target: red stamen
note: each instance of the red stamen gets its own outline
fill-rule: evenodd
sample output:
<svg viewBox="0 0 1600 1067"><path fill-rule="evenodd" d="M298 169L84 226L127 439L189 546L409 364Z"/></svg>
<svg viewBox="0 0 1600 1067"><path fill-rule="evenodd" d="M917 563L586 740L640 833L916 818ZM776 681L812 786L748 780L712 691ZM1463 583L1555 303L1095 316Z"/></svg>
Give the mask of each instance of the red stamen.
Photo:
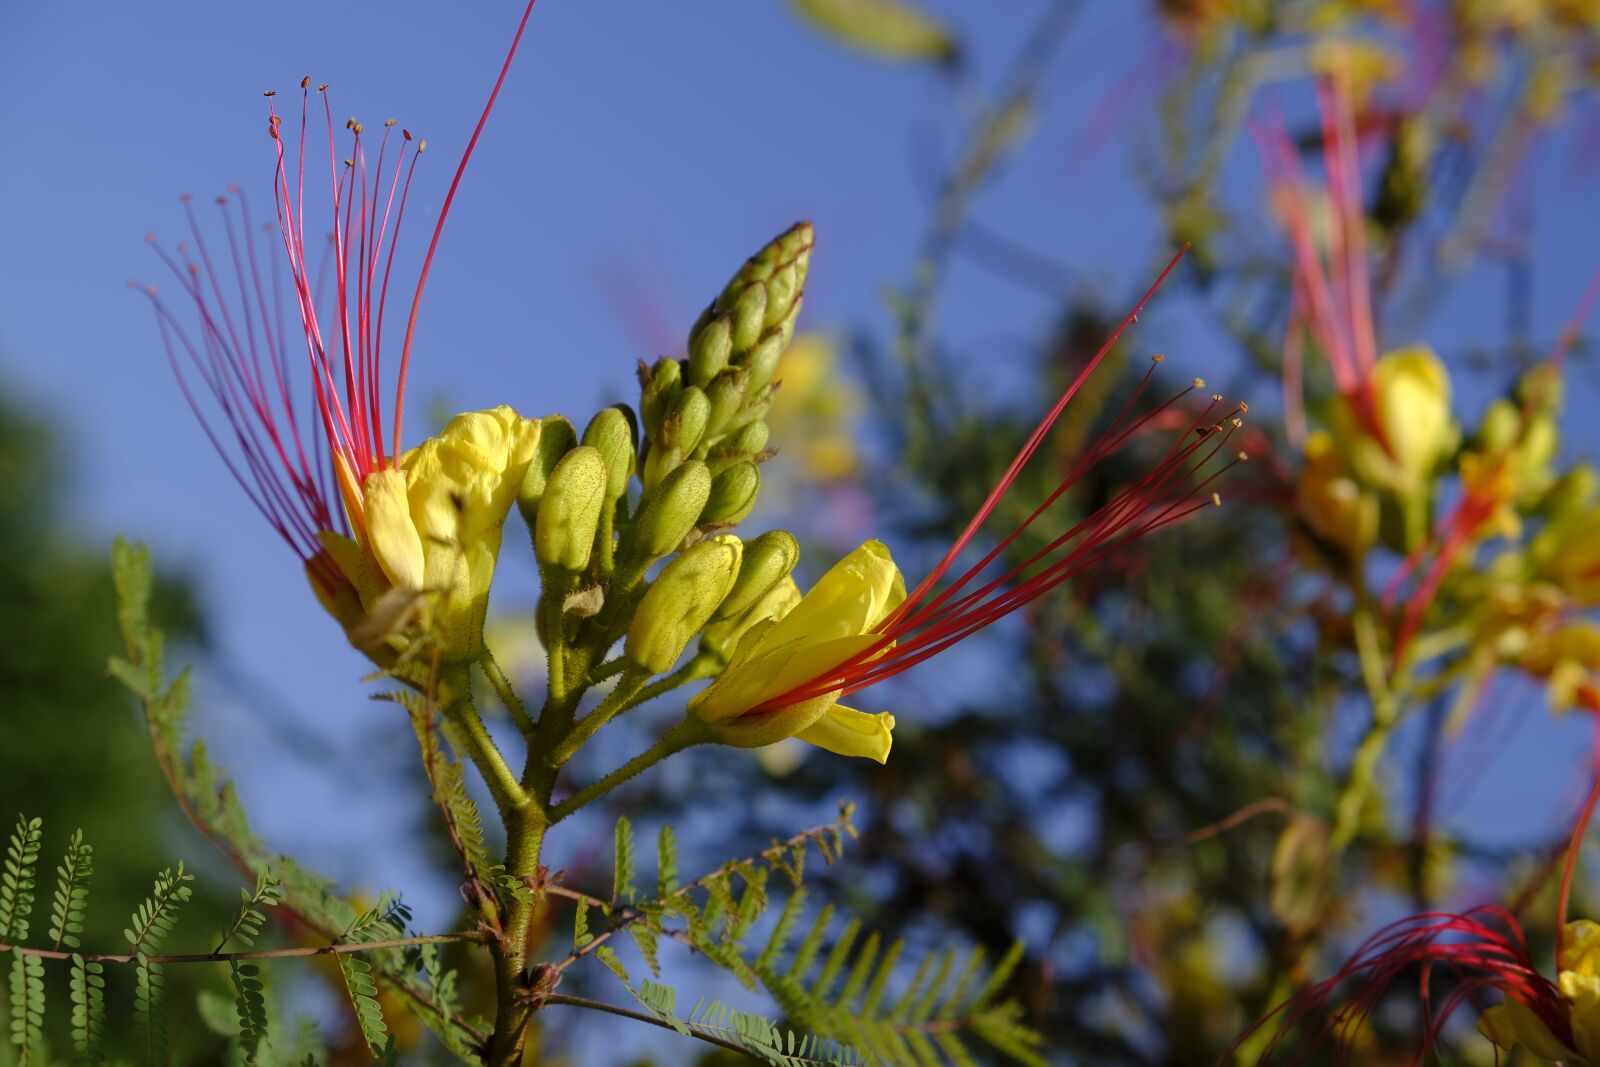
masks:
<svg viewBox="0 0 1600 1067"><path fill-rule="evenodd" d="M1198 382L1135 418L1129 418L1153 375L1155 360L1102 437L1074 461L1046 498L970 567L936 594L934 590L1015 482L1069 402L1182 258L1180 252L1044 417L972 519L932 571L881 624L871 645L826 673L806 681L746 712L753 715L825 695L847 696L923 662L1037 599L1091 566L1104 562L1134 539L1182 519L1216 500L1207 488L1232 462L1201 476L1240 424L1243 405L1219 419L1214 415L1220 395L1186 425L1157 464L1105 504L1038 549L985 582L979 580L1019 537L1101 460L1167 420L1177 402L1204 383Z"/></svg>
<svg viewBox="0 0 1600 1067"><path fill-rule="evenodd" d="M318 539L323 531L346 531L365 476L389 462L381 402L383 318L400 230L422 143L406 131L387 174L388 122L375 166L369 170L360 125L352 120L350 158L339 158L327 85L319 85L327 136L332 244L313 278L307 253L305 180L311 81L301 81L300 139L290 159L272 92L268 91L268 127L274 148L273 207L310 374L309 391L316 424L308 447L296 409L307 399L296 395L287 366L290 332L282 326L285 300L281 274L261 267L245 195L219 199L227 256L214 258L185 197L195 257L181 244L174 255L150 241L195 308L199 326L191 334L150 287L142 287L151 301L166 352L184 397L228 470L275 531L306 561L330 592L340 580ZM421 271L397 382L393 456L397 464L401 454L401 417L410 344L420 296L454 194L517 51L534 4L529 0L491 93L455 173ZM325 324L318 311L322 280L332 265L332 311L338 322ZM225 290L219 266L233 269L232 285ZM338 352L330 351L330 333L337 336ZM237 221L229 209L230 200L237 203Z"/></svg>
<svg viewBox="0 0 1600 1067"><path fill-rule="evenodd" d="M424 258L408 318L402 349L398 380L394 424L395 462L399 463L404 394L408 377L409 361L423 291L431 269L431 264L448 214L468 162L496 101L519 45L536 0L529 0L508 52L478 123L471 136L451 183Z"/></svg>

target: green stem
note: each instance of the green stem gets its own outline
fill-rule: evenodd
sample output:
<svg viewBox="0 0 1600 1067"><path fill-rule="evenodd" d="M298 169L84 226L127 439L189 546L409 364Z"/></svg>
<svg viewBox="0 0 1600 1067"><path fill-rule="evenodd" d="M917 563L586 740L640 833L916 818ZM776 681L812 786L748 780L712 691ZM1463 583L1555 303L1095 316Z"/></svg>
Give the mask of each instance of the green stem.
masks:
<svg viewBox="0 0 1600 1067"><path fill-rule="evenodd" d="M699 653L676 672L641 690L632 700L630 707L639 705L691 682L712 676L718 673L722 665L720 660L712 656Z"/></svg>
<svg viewBox="0 0 1600 1067"><path fill-rule="evenodd" d="M528 941L534 915L542 899L542 893L534 893L522 899L513 898L503 937L492 949L496 990L496 1017L486 1062L491 1067L515 1067L523 1062L528 1025L536 1005L528 969ZM514 809L502 809L508 832L506 868L511 877L535 884L539 882L542 842L549 822L542 808L534 803L527 803Z"/></svg>
<svg viewBox="0 0 1600 1067"><path fill-rule="evenodd" d="M1364 681L1373 705L1372 721L1357 748L1348 776L1336 802L1334 823L1330 839L1330 850L1334 856L1341 854L1354 839L1359 831L1361 816L1376 785L1376 772L1399 718L1400 705L1394 679L1386 677L1383 656L1379 643L1376 622L1369 607L1361 606L1353 613L1352 623Z"/></svg>
<svg viewBox="0 0 1600 1067"><path fill-rule="evenodd" d="M546 567L541 570L542 592L538 608L543 618L543 628L548 664L548 689L550 701L560 703L566 696L565 665L566 638L563 603L569 583L565 573L554 567Z"/></svg>
<svg viewBox="0 0 1600 1067"><path fill-rule="evenodd" d="M650 676L647 671L629 666L612 690L596 708L575 725L550 753L548 760L554 767L563 765L602 727L613 718L637 702L632 699Z"/></svg>
<svg viewBox="0 0 1600 1067"><path fill-rule="evenodd" d="M485 647L480 666L488 680L520 731L526 737L531 736L535 728L535 724L521 699L512 686L509 679L500 667L489 649Z"/></svg>
<svg viewBox="0 0 1600 1067"><path fill-rule="evenodd" d="M627 659L621 655L611 660L603 663L598 666L590 673L589 680L590 685L594 685L614 675L622 673L628 665Z"/></svg>
<svg viewBox="0 0 1600 1067"><path fill-rule="evenodd" d="M689 715L659 740L652 747L619 768L564 800L550 810L550 824L554 825L662 760L695 744L710 740L708 731L700 720Z"/></svg>
<svg viewBox="0 0 1600 1067"><path fill-rule="evenodd" d="M441 683L452 698L446 705L446 714L452 724L456 726L467 747L467 754L484 778L499 809L504 812L522 805L526 800L522 787L492 739L471 700L470 674L466 665L451 670Z"/></svg>

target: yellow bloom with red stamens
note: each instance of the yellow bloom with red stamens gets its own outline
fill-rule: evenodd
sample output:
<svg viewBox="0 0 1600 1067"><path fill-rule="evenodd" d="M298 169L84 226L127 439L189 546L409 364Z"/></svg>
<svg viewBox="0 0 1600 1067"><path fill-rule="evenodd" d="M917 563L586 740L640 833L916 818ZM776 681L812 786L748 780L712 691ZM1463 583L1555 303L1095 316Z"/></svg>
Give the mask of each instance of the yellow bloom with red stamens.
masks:
<svg viewBox="0 0 1600 1067"><path fill-rule="evenodd" d="M1600 1063L1600 923L1583 919L1565 924L1563 942L1563 968L1558 975L1557 986L1569 1012L1570 1042L1553 1032L1550 1025L1528 1006L1515 998L1489 1009L1480 1017L1478 1028L1484 1036L1508 1052L1521 1045L1538 1058L1572 1067L1590 1067Z"/></svg>
<svg viewBox="0 0 1600 1067"><path fill-rule="evenodd" d="M482 652L482 628L504 523L538 444L540 423L504 406L456 416L439 435L404 453L399 466L373 471L364 481L357 506L348 505L355 539L326 531L321 535L323 546L355 592L361 612L352 617L350 598L325 592L320 582L312 582L325 606L352 633L369 619L381 599L397 591L414 594L423 628L445 660L471 660Z"/></svg>
<svg viewBox="0 0 1600 1067"><path fill-rule="evenodd" d="M864 654L888 650L877 629L906 598L905 582L885 545L870 540L841 560L781 617L763 621L746 632L720 678L690 701L688 711L710 727L713 740L738 747L761 747L792 736L841 755L862 756L885 762L889 754L894 717L888 713L868 714L838 704L839 692L830 692L771 708L769 703Z"/></svg>

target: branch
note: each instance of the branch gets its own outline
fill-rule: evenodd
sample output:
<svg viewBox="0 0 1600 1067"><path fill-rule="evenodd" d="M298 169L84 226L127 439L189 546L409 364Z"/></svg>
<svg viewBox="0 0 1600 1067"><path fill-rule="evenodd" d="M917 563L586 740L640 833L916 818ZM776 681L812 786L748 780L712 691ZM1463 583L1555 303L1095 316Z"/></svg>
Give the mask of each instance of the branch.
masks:
<svg viewBox="0 0 1600 1067"><path fill-rule="evenodd" d="M787 852L796 846L834 834L854 833L849 806L843 806L838 819L802 831L757 853L738 860L731 860L699 878L684 884L662 900L680 899L715 878L744 866L764 861L772 865L779 855ZM592 953L613 936L646 917L646 913L637 906L625 905L621 910L627 911L611 927L597 934L584 945L573 949L565 959L555 965L556 971L562 971L578 960ZM603 907L609 906L607 902L591 895L556 885L546 887L546 892ZM693 942L683 932L665 930L661 932L694 948Z"/></svg>
<svg viewBox="0 0 1600 1067"><path fill-rule="evenodd" d="M272 949L190 954L144 955L97 953L79 953L0 943L0 953L16 951L22 955L62 961L80 958L86 962L124 964L135 963L142 959L148 963L179 964L338 955L435 943L460 942L486 943L490 936L484 932L471 931L450 934L428 935L369 942L356 942Z"/></svg>

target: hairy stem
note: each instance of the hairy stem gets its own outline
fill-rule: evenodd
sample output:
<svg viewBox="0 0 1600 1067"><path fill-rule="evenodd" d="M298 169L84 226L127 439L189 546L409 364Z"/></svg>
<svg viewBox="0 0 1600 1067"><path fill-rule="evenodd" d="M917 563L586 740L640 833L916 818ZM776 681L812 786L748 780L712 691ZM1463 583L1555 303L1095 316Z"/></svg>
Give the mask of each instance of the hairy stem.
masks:
<svg viewBox="0 0 1600 1067"><path fill-rule="evenodd" d="M550 810L550 823L555 824L669 756L709 739L703 724L692 716L686 718L661 738L650 748L619 768L564 800Z"/></svg>

